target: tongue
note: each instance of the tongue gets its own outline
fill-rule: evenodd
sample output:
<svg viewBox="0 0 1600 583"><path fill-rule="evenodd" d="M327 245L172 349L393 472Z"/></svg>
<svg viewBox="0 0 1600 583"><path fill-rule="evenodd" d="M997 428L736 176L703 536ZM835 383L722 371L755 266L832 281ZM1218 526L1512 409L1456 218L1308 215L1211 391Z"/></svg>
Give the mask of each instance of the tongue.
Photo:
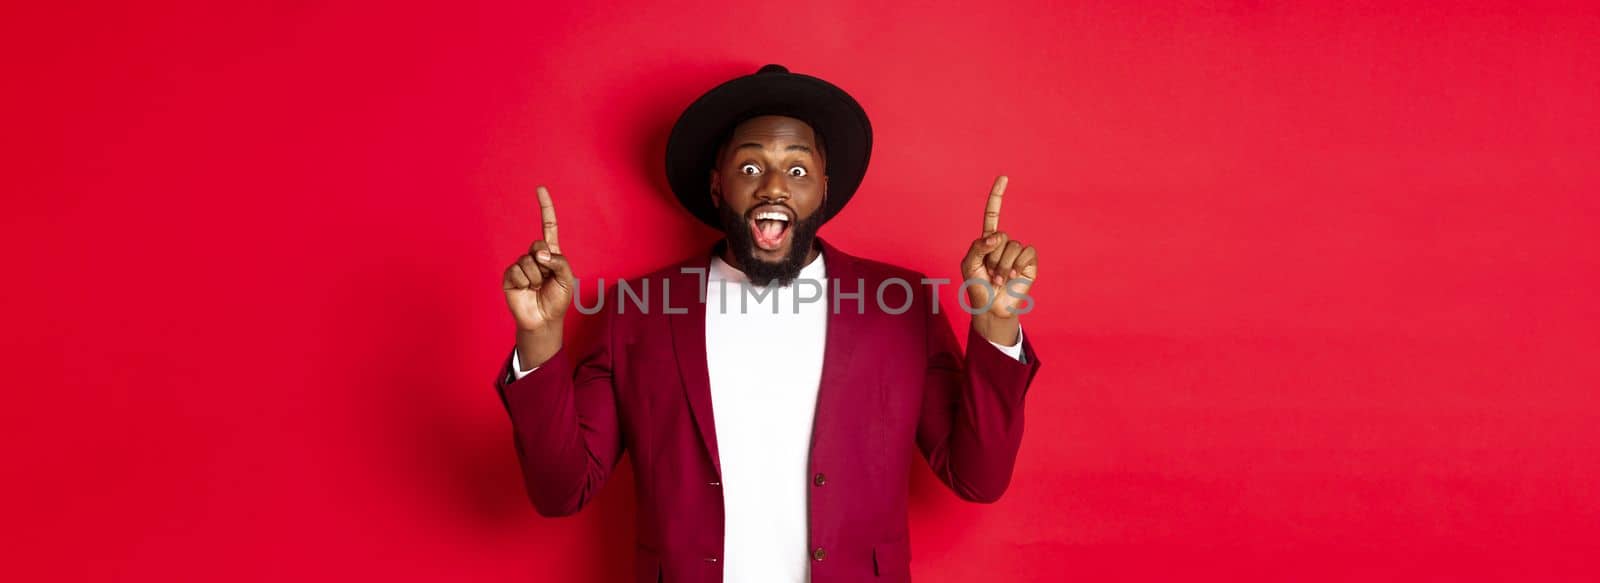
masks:
<svg viewBox="0 0 1600 583"><path fill-rule="evenodd" d="M768 220L756 221L754 232L758 246L766 250L775 250L781 246L785 225L780 221Z"/></svg>

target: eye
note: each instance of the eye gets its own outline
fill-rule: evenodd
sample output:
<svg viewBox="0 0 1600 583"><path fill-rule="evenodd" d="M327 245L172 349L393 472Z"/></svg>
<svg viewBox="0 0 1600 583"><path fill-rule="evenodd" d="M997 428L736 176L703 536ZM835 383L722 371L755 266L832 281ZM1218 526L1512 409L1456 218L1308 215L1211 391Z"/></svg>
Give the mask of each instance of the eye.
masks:
<svg viewBox="0 0 1600 583"><path fill-rule="evenodd" d="M789 169L789 174L793 177L802 177L807 176L808 172L804 167L800 166L794 166Z"/></svg>
<svg viewBox="0 0 1600 583"><path fill-rule="evenodd" d="M753 164L747 163L742 165L739 170L741 174L748 175L756 175L760 173L760 168Z"/></svg>

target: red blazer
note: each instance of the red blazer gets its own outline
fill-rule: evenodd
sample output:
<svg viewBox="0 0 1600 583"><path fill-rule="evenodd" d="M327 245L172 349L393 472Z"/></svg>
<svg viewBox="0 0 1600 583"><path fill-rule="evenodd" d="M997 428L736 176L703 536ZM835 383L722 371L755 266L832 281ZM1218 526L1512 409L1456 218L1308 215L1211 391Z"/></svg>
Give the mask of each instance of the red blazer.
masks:
<svg viewBox="0 0 1600 583"><path fill-rule="evenodd" d="M861 289L861 300L840 295L839 309L829 309L823 369L815 413L810 456L809 523L813 582L909 581L908 488L914 455L920 451L939 478L963 499L992 503L1007 489L1022 436L1024 395L1041 362L1025 339L1025 364L1010 358L969 328L969 349L963 358L946 314L932 314L936 303L916 272L850 256L819 240L826 257L830 304L837 288L850 295ZM514 383L503 370L498 387L511 418L527 492L540 515L559 516L575 513L597 494L625 450L632 456L637 504L635 582L721 582L724 520L717 444L706 359L703 271L683 273L680 268L709 268L708 253L646 276L650 290L648 315L609 296L594 331L581 348L566 346L535 371ZM879 282L892 277L904 278L915 291L911 308L898 316L880 309L875 297ZM904 302L904 287L886 287L884 303L892 310ZM668 307L682 314L663 313L660 285L670 281ZM938 288L941 294L958 291L952 283Z"/></svg>

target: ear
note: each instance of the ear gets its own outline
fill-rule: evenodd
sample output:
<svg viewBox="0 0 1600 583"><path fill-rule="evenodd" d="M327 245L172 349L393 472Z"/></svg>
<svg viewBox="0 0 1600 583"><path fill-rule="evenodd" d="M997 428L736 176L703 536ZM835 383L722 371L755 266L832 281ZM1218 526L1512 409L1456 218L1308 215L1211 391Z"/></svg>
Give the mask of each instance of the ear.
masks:
<svg viewBox="0 0 1600 583"><path fill-rule="evenodd" d="M710 172L709 195L714 208L720 208L722 202L720 188L720 172L714 168Z"/></svg>

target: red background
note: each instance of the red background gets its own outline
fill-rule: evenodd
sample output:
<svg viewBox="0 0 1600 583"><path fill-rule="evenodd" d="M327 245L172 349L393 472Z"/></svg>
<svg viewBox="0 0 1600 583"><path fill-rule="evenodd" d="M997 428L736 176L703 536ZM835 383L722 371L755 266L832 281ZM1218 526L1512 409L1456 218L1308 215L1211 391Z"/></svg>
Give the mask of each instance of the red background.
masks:
<svg viewBox="0 0 1600 583"><path fill-rule="evenodd" d="M1012 176L1001 227L1042 249L1038 309L1024 324L1047 363L1029 395L1029 428L1011 492L995 506L964 505L922 471L913 482L914 572L920 581L1595 580L1600 577L1600 455L1596 230L1600 225L1600 8L1509 3L1143 6L986 2L967 6L840 2L465 6L327 5L305 1L225 8L202 4L9 4L3 9L4 283L4 516L0 544L8 579L605 581L622 579L631 556L631 482L617 479L576 519L539 519L523 495L507 421L490 383L512 341L499 273L538 233L533 185L549 184L560 212L564 248L584 277L634 275L698 249L713 237L674 205L660 166L667 127L690 100L714 84L772 61L837 82L864 103L878 132L872 166L856 201L822 233L849 251L952 277L995 173Z"/></svg>

